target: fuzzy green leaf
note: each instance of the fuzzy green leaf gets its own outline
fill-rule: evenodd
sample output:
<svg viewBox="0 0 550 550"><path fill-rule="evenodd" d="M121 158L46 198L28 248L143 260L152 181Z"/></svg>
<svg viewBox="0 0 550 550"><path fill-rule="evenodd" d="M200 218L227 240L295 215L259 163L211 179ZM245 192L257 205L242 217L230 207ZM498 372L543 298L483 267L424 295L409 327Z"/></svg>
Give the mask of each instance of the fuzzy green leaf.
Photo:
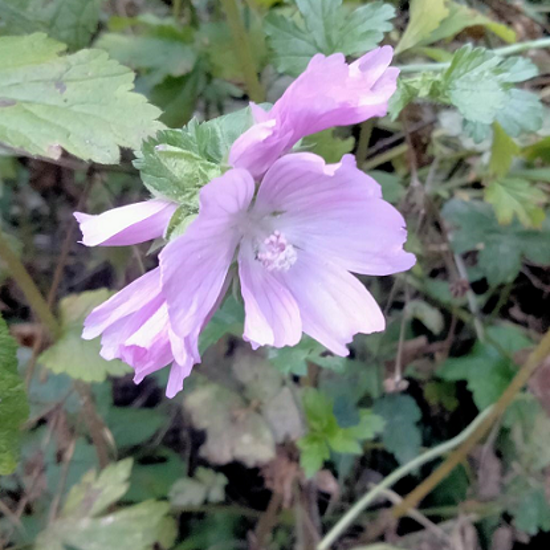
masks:
<svg viewBox="0 0 550 550"><path fill-rule="evenodd" d="M442 212L445 219L450 223L452 231L451 237L453 248L458 254L478 249L478 265L492 286L511 281L517 276L521 267L522 256L533 262L541 265L550 264L550 220L547 216L540 230L524 228L517 220L513 220L509 225L500 225L491 206L480 201L467 201L451 200L445 206Z"/></svg>
<svg viewBox="0 0 550 550"><path fill-rule="evenodd" d="M491 156L489 166L489 170L491 174L497 177L505 176L509 171L514 157L520 153L521 149L515 142L502 128L496 121L493 125L493 138L491 150Z"/></svg>
<svg viewBox="0 0 550 550"><path fill-rule="evenodd" d="M98 25L101 4L103 0L0 0L0 34L19 35L30 34L34 32L45 32L52 38L68 45L73 51L87 46Z"/></svg>
<svg viewBox="0 0 550 550"><path fill-rule="evenodd" d="M107 361L100 356L100 339L88 341L82 339L82 332L84 319L92 309L107 300L110 296L110 292L106 288L66 297L59 304L61 323L61 336L53 345L40 355L39 361L54 373L65 373L73 378L89 382L102 382L110 375L119 376L131 371L130 367L117 360Z"/></svg>
<svg viewBox="0 0 550 550"><path fill-rule="evenodd" d="M265 30L269 38L269 43L275 54L274 61L277 69L281 72L296 76L303 72L312 57L319 52L328 55L339 52L345 55L359 55L375 47L382 40L384 33L390 31L393 26L388 22L395 16L395 10L391 5L380 2L373 2L358 8L351 12L342 7L342 0L295 0L301 16L295 20L272 11L265 19Z"/></svg>
<svg viewBox="0 0 550 550"><path fill-rule="evenodd" d="M502 327L492 327L487 330L488 339L487 343L476 342L470 354L461 357L448 359L437 372L438 376L447 381L454 381L465 380L479 410L483 410L497 400L509 384L517 371L517 367L502 351L510 355L531 345L531 341L526 338L519 330L512 326L504 326Z"/></svg>
<svg viewBox="0 0 550 550"><path fill-rule="evenodd" d="M82 50L72 55L60 56L66 46L49 39L46 35L39 33L20 37L0 37L0 142L29 153L55 159L59 158L63 149L80 158L106 164L119 162L119 146L138 148L142 139L158 130L161 126L156 120L161 111L147 103L144 97L132 91L134 76L132 72L107 56L105 52L98 50Z"/></svg>
<svg viewBox="0 0 550 550"><path fill-rule="evenodd" d="M21 426L29 414L29 408L23 382L17 371L16 343L10 335L5 321L0 317L0 475L7 475L14 471L18 460L20 432Z"/></svg>

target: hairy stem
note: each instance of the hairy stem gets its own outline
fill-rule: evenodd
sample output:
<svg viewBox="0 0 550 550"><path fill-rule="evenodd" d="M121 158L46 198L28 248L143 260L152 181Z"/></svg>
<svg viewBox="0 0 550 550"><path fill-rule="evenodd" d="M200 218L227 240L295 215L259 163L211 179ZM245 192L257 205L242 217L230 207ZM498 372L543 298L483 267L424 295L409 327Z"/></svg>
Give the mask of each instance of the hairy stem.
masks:
<svg viewBox="0 0 550 550"><path fill-rule="evenodd" d="M11 248L2 231L0 229L0 256L7 266L8 270L15 281L24 294L30 306L40 320L47 328L53 337L57 336L59 332L59 326L49 306L22 263Z"/></svg>
<svg viewBox="0 0 550 550"><path fill-rule="evenodd" d="M370 504L398 481L421 466L445 454L470 438L486 420L491 414L494 408L490 407L480 413L468 427L452 439L437 446L424 453L396 470L386 477L377 485L370 490L358 501L354 505L336 524L327 534L317 546L317 550L328 550L331 546L347 529L355 520Z"/></svg>
<svg viewBox="0 0 550 550"><path fill-rule="evenodd" d="M514 44L492 50L496 55L503 56L508 56L524 52L533 49L541 49L550 47L550 37L546 37L540 39ZM398 67L402 73L407 73L429 71L439 71L447 69L450 65L450 63L446 62L444 63L426 63L403 65Z"/></svg>
<svg viewBox="0 0 550 550"><path fill-rule="evenodd" d="M528 381L538 366L550 353L550 329L535 349L530 355L525 364L519 371L505 391L483 420L461 445L458 449L451 454L440 467L410 493L393 511L394 517L400 517L417 504L436 487L439 482L446 478L453 469L464 460L472 449L484 436L490 429L494 423L505 411L516 395Z"/></svg>
<svg viewBox="0 0 550 550"><path fill-rule="evenodd" d="M221 0L232 35L234 44L235 54L241 65L241 68L249 96L255 102L262 102L265 98L265 92L259 80L257 70L251 48L247 32L240 15L239 8L236 0Z"/></svg>

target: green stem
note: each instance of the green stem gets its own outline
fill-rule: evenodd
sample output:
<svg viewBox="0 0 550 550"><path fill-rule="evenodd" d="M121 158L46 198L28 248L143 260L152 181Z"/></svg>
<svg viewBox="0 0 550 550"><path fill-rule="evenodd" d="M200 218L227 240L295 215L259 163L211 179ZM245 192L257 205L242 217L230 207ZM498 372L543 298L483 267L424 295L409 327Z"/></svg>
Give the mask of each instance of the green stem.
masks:
<svg viewBox="0 0 550 550"><path fill-rule="evenodd" d="M540 49L550 47L550 37L547 37L539 39L510 45L492 50L494 54L504 57L524 52L533 49ZM447 69L450 65L450 63L426 63L403 65L398 67L402 73L407 73L429 71L438 71Z"/></svg>
<svg viewBox="0 0 550 550"><path fill-rule="evenodd" d="M393 472L385 478L377 485L369 491L358 501L354 505L336 524L327 534L317 546L317 550L328 550L331 546L348 528L363 511L379 496L387 489L392 486L398 481L423 465L447 453L468 439L479 427L491 413L493 407L489 407L480 413L468 427L452 439L433 448L414 459Z"/></svg>
<svg viewBox="0 0 550 550"><path fill-rule="evenodd" d="M173 16L176 21L180 18L181 14L182 4L183 0L173 0L172 8L172 12Z"/></svg>
<svg viewBox="0 0 550 550"><path fill-rule="evenodd" d="M4 235L0 229L0 256L6 264L8 270L18 286L22 291L32 309L41 321L48 329L52 336L57 336L59 332L59 326L46 301L32 279L24 266L17 256L12 250Z"/></svg>
<svg viewBox="0 0 550 550"><path fill-rule="evenodd" d="M363 163L362 168L365 171L371 170L405 153L408 149L408 143L404 143L380 154L375 156Z"/></svg>
<svg viewBox="0 0 550 550"><path fill-rule="evenodd" d="M240 63L249 96L255 102L262 103L265 98L265 92L259 80L257 70L246 30L240 15L239 9L236 0L221 0L233 38L235 54Z"/></svg>
<svg viewBox="0 0 550 550"><path fill-rule="evenodd" d="M360 164L365 159L366 159L374 125L372 119L365 121L361 124L359 137L356 150L356 158Z"/></svg>

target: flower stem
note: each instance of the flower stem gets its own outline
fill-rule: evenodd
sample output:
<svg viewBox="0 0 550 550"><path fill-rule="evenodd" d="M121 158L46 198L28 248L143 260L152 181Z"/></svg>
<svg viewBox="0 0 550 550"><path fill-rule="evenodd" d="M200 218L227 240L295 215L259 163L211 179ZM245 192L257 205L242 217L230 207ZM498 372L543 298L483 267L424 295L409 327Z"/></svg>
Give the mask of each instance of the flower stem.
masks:
<svg viewBox="0 0 550 550"><path fill-rule="evenodd" d="M540 39L518 43L492 50L494 54L505 57L533 49L541 49L550 47L550 37L546 37ZM404 65L398 66L402 74L403 73L407 73L429 71L438 71L447 69L450 65L450 63L425 63Z"/></svg>
<svg viewBox="0 0 550 550"><path fill-rule="evenodd" d="M406 464L397 469L385 478L377 485L370 490L358 501L354 505L336 524L327 534L317 546L317 550L328 550L331 546L346 530L365 509L380 495L387 489L404 477L426 463L435 459L450 451L468 439L484 422L490 415L494 408L490 407L480 413L468 427L452 439L437 446L427 451Z"/></svg>
<svg viewBox="0 0 550 550"><path fill-rule="evenodd" d="M259 80L257 70L249 41L248 35L240 15L238 6L236 0L221 0L233 38L235 54L240 63L249 96L255 102L262 102L265 98L265 92Z"/></svg>
<svg viewBox="0 0 550 550"><path fill-rule="evenodd" d="M414 507L442 481L455 467L465 459L471 450L491 428L494 423L505 411L516 395L528 381L541 362L550 354L550 329L535 349L529 356L526 362L516 375L505 391L492 408L490 412L469 436L460 447L449 456L443 464L409 494L393 511L394 517L402 517L410 508Z"/></svg>
<svg viewBox="0 0 550 550"><path fill-rule="evenodd" d="M47 328L54 338L59 334L59 326L49 306L22 263L13 251L10 246L1 230L0 231L0 256L6 264L8 270L19 287L22 291L32 309L41 321Z"/></svg>
<svg viewBox="0 0 550 550"><path fill-rule="evenodd" d="M403 143L393 148L388 150L373 157L364 162L361 167L363 171L368 171L373 169L377 167L398 157L407 152L408 148L408 143Z"/></svg>
<svg viewBox="0 0 550 550"><path fill-rule="evenodd" d="M181 13L182 5L183 0L173 0L172 7L172 13L175 20L178 21L180 17Z"/></svg>

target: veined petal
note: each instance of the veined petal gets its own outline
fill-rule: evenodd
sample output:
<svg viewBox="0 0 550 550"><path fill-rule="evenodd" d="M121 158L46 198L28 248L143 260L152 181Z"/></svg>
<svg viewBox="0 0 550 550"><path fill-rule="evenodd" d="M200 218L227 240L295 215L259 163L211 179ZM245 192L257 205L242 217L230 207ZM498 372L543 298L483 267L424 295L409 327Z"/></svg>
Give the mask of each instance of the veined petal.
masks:
<svg viewBox="0 0 550 550"><path fill-rule="evenodd" d="M91 312L85 320L82 337L87 340L94 339L111 326L122 319L143 309L148 304L152 304L152 308L155 312L162 302L160 279L160 269L156 268L142 276L110 298ZM147 312L142 316L147 319Z"/></svg>
<svg viewBox="0 0 550 550"><path fill-rule="evenodd" d="M296 345L300 341L302 334L302 326L299 309L295 299L286 287L281 283L276 274L267 270L255 258L251 243L245 241L242 245L239 254L239 274L241 285L241 291L245 306L245 316L244 339L252 343L254 348L266 345L277 347L290 346Z"/></svg>
<svg viewBox="0 0 550 550"><path fill-rule="evenodd" d="M235 169L212 181L201 190L199 215L191 224L184 235L168 244L160 254L163 292L167 302L172 329L177 336L184 338L198 333L211 312L223 290L229 268L233 260L241 235L241 225L254 194L255 187L253 178L247 171Z"/></svg>
<svg viewBox="0 0 550 550"><path fill-rule="evenodd" d="M305 250L322 258L329 259L346 270L357 273L373 275L386 275L410 269L415 262L415 256L402 250L407 236L404 219L394 207L382 199L380 187L372 178L356 168L353 156L345 156L340 164L328 165L318 156L306 153L288 155L278 160L266 174L260 187L254 208L254 215L264 218L274 212L273 225L299 250Z"/></svg>
<svg viewBox="0 0 550 550"><path fill-rule="evenodd" d="M333 127L355 124L376 116L383 116L387 113L388 100L395 91L399 69L389 67L394 50L389 46L384 46L368 53L350 65L346 63L345 56L339 53L327 57L321 54L315 55L304 72L292 83L270 111L264 113L258 106L253 106L253 112L257 123L234 142L229 157L230 165L247 169L256 177L263 174L274 160L289 150L303 137Z"/></svg>
<svg viewBox="0 0 550 550"><path fill-rule="evenodd" d="M80 225L83 236L82 243L87 246L123 246L141 243L163 236L170 220L177 207L175 203L158 199L128 205L110 210L98 215L90 215L83 213L75 212L74 215Z"/></svg>
<svg viewBox="0 0 550 550"><path fill-rule="evenodd" d="M297 262L288 272L281 274L281 278L294 297L299 306L304 332L321 343L335 354L345 356L349 353L346 346L358 332L367 334L384 330L385 322L382 312L372 296L359 280L345 270L328 261L323 261L314 255L302 250Z"/></svg>
<svg viewBox="0 0 550 550"><path fill-rule="evenodd" d="M166 392L166 396L171 399L172 398L183 389L183 382L190 374L192 370L193 364L190 360L184 364L179 364L175 361L171 366Z"/></svg>

